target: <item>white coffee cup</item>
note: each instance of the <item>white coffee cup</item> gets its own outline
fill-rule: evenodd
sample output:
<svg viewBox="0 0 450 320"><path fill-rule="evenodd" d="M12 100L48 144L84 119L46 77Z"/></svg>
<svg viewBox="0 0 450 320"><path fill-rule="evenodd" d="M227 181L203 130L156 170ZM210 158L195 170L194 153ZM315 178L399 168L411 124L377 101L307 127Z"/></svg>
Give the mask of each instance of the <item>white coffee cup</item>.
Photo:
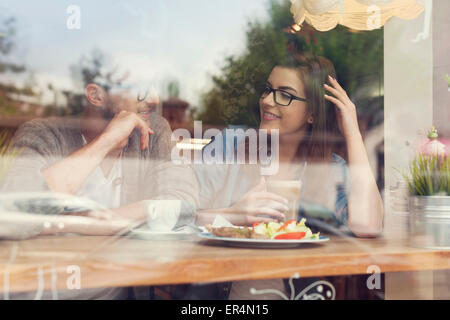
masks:
<svg viewBox="0 0 450 320"><path fill-rule="evenodd" d="M147 216L147 225L150 230L155 231L171 231L175 226L179 218L181 210L181 200L146 200L142 202Z"/></svg>

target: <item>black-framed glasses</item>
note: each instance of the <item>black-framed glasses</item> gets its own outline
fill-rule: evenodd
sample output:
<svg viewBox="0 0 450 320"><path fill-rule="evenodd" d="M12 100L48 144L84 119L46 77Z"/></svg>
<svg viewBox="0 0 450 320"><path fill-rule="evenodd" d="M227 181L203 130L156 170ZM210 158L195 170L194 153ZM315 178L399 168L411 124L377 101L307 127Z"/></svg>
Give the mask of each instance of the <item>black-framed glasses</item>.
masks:
<svg viewBox="0 0 450 320"><path fill-rule="evenodd" d="M274 100L276 104L283 106L288 106L291 104L292 100L296 100L305 102L308 101L304 98L298 97L280 89L274 89L269 86L265 86L263 93L261 94L261 98L263 99L265 98L273 92L274 94Z"/></svg>

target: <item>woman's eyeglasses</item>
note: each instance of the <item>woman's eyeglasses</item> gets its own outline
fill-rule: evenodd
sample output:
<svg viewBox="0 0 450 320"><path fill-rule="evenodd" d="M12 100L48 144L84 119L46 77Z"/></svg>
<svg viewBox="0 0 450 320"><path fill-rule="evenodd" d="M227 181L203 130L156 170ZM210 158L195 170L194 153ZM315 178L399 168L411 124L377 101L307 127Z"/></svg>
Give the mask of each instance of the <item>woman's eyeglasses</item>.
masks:
<svg viewBox="0 0 450 320"><path fill-rule="evenodd" d="M274 94L274 100L276 104L283 106L289 106L293 100L297 100L305 102L308 101L304 98L298 97L291 94L283 90L279 89L274 89L269 86L266 86L261 96L262 99L266 98L269 95L273 92Z"/></svg>

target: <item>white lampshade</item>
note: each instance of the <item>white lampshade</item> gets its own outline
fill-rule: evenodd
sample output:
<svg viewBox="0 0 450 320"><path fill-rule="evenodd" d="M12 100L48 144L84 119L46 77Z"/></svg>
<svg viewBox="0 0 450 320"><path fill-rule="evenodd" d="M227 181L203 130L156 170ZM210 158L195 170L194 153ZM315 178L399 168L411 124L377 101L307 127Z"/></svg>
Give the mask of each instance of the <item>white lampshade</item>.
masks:
<svg viewBox="0 0 450 320"><path fill-rule="evenodd" d="M379 28L385 24L390 18L395 17L403 19L416 19L424 10L423 1L419 0L291 0L291 13L293 14L296 24L300 25L305 21L319 31L327 31L335 28L337 24L340 24L356 30L371 30Z"/></svg>

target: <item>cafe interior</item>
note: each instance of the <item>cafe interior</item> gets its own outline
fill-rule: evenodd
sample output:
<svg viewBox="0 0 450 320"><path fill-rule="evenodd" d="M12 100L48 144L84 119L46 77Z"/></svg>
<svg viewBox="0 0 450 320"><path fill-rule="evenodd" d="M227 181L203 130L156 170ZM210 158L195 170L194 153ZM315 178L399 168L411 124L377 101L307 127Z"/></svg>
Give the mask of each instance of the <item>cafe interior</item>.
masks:
<svg viewBox="0 0 450 320"><path fill-rule="evenodd" d="M435 300L450 299L450 54L450 0L264 0L76 1L72 4L47 0L28 2L5 0L0 5L0 299L11 300Z"/></svg>

